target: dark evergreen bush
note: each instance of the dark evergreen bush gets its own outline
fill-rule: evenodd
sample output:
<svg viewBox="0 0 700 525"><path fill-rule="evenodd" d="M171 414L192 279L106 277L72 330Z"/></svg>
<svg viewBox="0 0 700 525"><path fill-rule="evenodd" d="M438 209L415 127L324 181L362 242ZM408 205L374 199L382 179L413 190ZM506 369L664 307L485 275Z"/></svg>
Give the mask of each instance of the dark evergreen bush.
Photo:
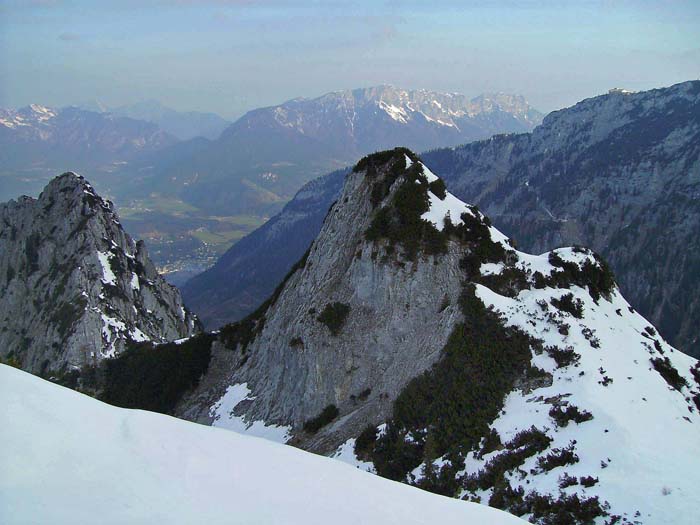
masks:
<svg viewBox="0 0 700 525"><path fill-rule="evenodd" d="M446 187L444 181L439 178L429 184L429 190L437 197L441 200L444 200L446 197Z"/></svg>
<svg viewBox="0 0 700 525"><path fill-rule="evenodd" d="M549 415L556 423L560 427L564 427L568 426L569 422L573 421L578 424L588 421L593 419L593 415L589 412L585 410L580 410L577 406L569 405L564 408L560 406L555 406L550 409Z"/></svg>
<svg viewBox="0 0 700 525"><path fill-rule="evenodd" d="M546 346L545 350L549 356L553 358L557 364L557 366L561 368L573 365L577 365L580 360L580 355L576 353L573 347L569 346L564 349L554 346Z"/></svg>
<svg viewBox="0 0 700 525"><path fill-rule="evenodd" d="M593 486L598 483L599 479L597 477L595 478L591 476L586 476L584 477L580 477L579 481L582 486L589 488Z"/></svg>
<svg viewBox="0 0 700 525"><path fill-rule="evenodd" d="M319 415L305 422L302 428L307 432L314 434L331 422L339 415L339 409L333 404L326 406Z"/></svg>
<svg viewBox="0 0 700 525"><path fill-rule="evenodd" d="M571 442L567 447L554 449L547 455L538 458L538 466L540 470L546 472L558 467L577 463L579 460L578 456L574 453L575 447L574 442Z"/></svg>
<svg viewBox="0 0 700 525"><path fill-rule="evenodd" d="M541 495L533 491L525 497L525 502L535 523L543 525L589 525L595 523L596 518L606 516L607 512L601 505L598 497L582 499L576 494L568 495L563 493L556 499L549 495Z"/></svg>
<svg viewBox="0 0 700 525"><path fill-rule="evenodd" d="M681 376L671 363L668 357L662 358L654 358L650 360L654 368L664 379L669 385L675 389L680 391L683 387L688 386L686 379Z"/></svg>
<svg viewBox="0 0 700 525"><path fill-rule="evenodd" d="M614 276L606 263L598 256L594 254L595 264L588 259L580 266L576 263L565 261L554 251L549 253L549 263L559 269L552 272L549 277L544 278L545 285L553 287L564 288L573 284L581 287L588 288L589 293L596 302L603 296L607 297L611 294L615 287Z"/></svg>
<svg viewBox="0 0 700 525"><path fill-rule="evenodd" d="M560 310L568 313L577 318L581 319L583 316L583 302L579 299L574 300L573 293L569 293L562 296L558 299L554 298L551 299L551 304Z"/></svg>
<svg viewBox="0 0 700 525"><path fill-rule="evenodd" d="M376 167L385 165L388 162L392 160L400 160L403 162L402 169L405 169L405 162L404 155L408 156L414 163L420 160L413 152L406 148L400 147L394 149L377 152L364 157L357 163L353 169L353 172L358 172L366 170L371 166Z"/></svg>
<svg viewBox="0 0 700 525"><path fill-rule="evenodd" d="M370 454L374 447L375 442L377 438L377 427L370 425L364 429L356 439L354 449L356 456L362 458L366 457Z"/></svg>
<svg viewBox="0 0 700 525"><path fill-rule="evenodd" d="M339 302L328 303L317 319L317 320L328 327L332 335L336 336L339 335L342 328L350 311L350 306Z"/></svg>
<svg viewBox="0 0 700 525"><path fill-rule="evenodd" d="M492 428L489 432L484 439L484 442L481 449L479 453L479 457L483 457L485 455L495 451L503 449L503 445L501 441L500 436L496 430Z"/></svg>
<svg viewBox="0 0 700 525"><path fill-rule="evenodd" d="M542 431L533 426L532 425L529 429L518 432L511 441L507 444L507 448L511 450L523 447L525 447L534 453L544 451L550 444L552 440Z"/></svg>
<svg viewBox="0 0 700 525"><path fill-rule="evenodd" d="M506 450L490 459L478 473L464 477L464 488L471 491L484 490L491 488L497 491L509 486L505 477L507 473L519 467L530 457L545 450L550 445L552 440L542 431L533 426L529 429L521 431L509 442L505 446Z"/></svg>
<svg viewBox="0 0 700 525"><path fill-rule="evenodd" d="M169 343L156 345L150 342L134 344L115 358L104 360L102 366L102 374L104 383L100 399L110 404L126 408L135 408L164 413L170 413L185 392L195 387L203 374L207 371L211 356L211 345L214 337L209 334L202 334L193 337L179 344Z"/></svg>
<svg viewBox="0 0 700 525"><path fill-rule="evenodd" d="M562 489L579 484L578 483L578 479L574 476L571 476L565 473L560 476L559 481L559 488Z"/></svg>

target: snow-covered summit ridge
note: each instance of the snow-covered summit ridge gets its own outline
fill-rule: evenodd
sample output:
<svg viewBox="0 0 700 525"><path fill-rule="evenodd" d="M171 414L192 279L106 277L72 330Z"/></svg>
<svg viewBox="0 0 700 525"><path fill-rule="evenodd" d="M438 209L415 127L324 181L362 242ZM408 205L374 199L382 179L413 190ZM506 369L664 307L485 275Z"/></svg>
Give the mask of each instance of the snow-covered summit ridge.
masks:
<svg viewBox="0 0 700 525"><path fill-rule="evenodd" d="M275 118L282 124L293 127L304 126L304 120L290 120L291 112L298 106L318 105L327 108L341 108L349 114L353 120L359 112L371 107L386 114L389 118L402 124L406 124L417 118L444 126L459 128L461 118L471 118L499 111L508 113L519 119L532 125L538 124L542 116L530 107L523 96L498 93L481 95L471 99L459 93L445 93L422 89L416 90L408 90L389 85L382 85L366 88L331 92L315 99L300 98L291 100L275 108Z"/></svg>
<svg viewBox="0 0 700 525"><path fill-rule="evenodd" d="M41 105L37 104L32 104L17 110L7 110L0 108L0 125L12 129L20 127L25 127L37 125L46 125L49 121L57 116L59 110Z"/></svg>
<svg viewBox="0 0 700 525"><path fill-rule="evenodd" d="M119 409L0 364L0 396L2 400L0 446L4 452L0 458L0 505L3 524L12 525L31 522L48 522L60 525L94 523L96 515L105 524L168 522L174 524L209 523L214 524L243 523L336 524L437 523L455 524L514 525L524 522L505 513L480 505L448 499L373 476L329 459L259 439L207 427L148 412Z"/></svg>
<svg viewBox="0 0 700 525"><path fill-rule="evenodd" d="M282 136L297 136L301 140L314 139L324 145L327 153L346 160L346 164L371 151L396 147L399 143L419 151L464 143L491 136L496 133L528 132L541 122L542 115L528 104L521 96L500 94L484 95L471 99L463 95L423 90L407 90L385 85L367 88L332 92L313 99L293 99L278 105L253 110L245 114L222 134L222 141L232 141L258 133L270 136L280 132Z"/></svg>
<svg viewBox="0 0 700 525"><path fill-rule="evenodd" d="M488 223L488 229L492 240L517 255L517 266L524 270L534 273L536 271L547 277L557 268L549 262L553 253L565 262L580 266L586 263L600 266L601 262L599 258L589 250L579 247L564 247L539 255L533 255L514 249L507 236ZM446 190L443 198L438 197L432 190L427 189L430 209L420 217L433 224L436 229L442 232L446 219L456 226L463 223L462 214L474 217L481 221L488 221L485 217L477 208L462 201ZM425 164L419 162L423 174L430 184L440 179ZM485 263L482 267L482 273L492 275L496 274L505 267L489 263ZM412 164L410 158L406 155L406 166L407 170Z"/></svg>

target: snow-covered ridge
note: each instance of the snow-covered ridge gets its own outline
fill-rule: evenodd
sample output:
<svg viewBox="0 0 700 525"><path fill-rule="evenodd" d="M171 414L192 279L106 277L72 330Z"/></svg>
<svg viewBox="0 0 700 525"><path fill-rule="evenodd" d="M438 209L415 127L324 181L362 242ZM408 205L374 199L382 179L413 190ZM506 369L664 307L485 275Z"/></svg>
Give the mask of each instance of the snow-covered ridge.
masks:
<svg viewBox="0 0 700 525"><path fill-rule="evenodd" d="M41 125L46 123L57 116L59 111L48 107L36 104L30 104L29 106L15 110L6 110L0 109L0 124L8 128L13 129L19 127L26 127L34 125Z"/></svg>
<svg viewBox="0 0 700 525"><path fill-rule="evenodd" d="M505 392L503 410L494 412L489 428L498 435L500 445L481 454L486 439L465 457L457 470L458 496L489 502L495 493L488 472L513 450L507 446L534 425L545 444L502 474L516 494L570 505L573 497L599 507L598 525L619 515L622 524L691 523L698 500L693 490L700 481L700 442L697 438L700 385L691 370L697 362L675 350L624 300L601 259L587 248L560 248L537 256L521 252L477 209L447 193L441 199L437 176L419 160L402 153L402 167L407 171L420 162L422 178L412 171L402 180L396 157L383 152L356 167L309 254L307 265L292 277L275 305L266 313L264 330L250 351L252 363L258 358L262 364L248 375L241 371L218 404L207 410L225 424L229 406L239 406L235 423L239 431L248 414L250 432L263 421L293 424L293 442L340 438L326 454L364 470L375 471L366 448L360 460L352 450L361 434L347 432L348 422L373 410L371 393L365 405L357 396L367 386L380 392L390 391L390 373L361 383L368 371L382 366L389 353L374 354L375 341L384 336L403 352L403 370L424 356L409 353L411 341L422 336L423 326L440 327L431 332L436 340L439 328L455 329L461 318L452 293L468 282L479 300L502 316L503 337L509 337L506 327L514 327L530 337L524 358L537 376L514 379ZM398 250L382 254L382 239L372 246L347 240L367 228L366 217L352 214L365 209L366 188L390 173L395 185L416 183L416 191L427 191L429 209L421 217L442 231L447 214L456 226L464 215L470 232L479 236L449 237L445 254L422 253L408 263ZM298 421L309 420L327 403L337 404L339 416L315 437L300 435L297 421L275 417L283 410L298 410L293 399L315 395L318 383L277 400L277 391L291 386L273 376L306 366L320 382L342 369L336 381L326 385L330 395ZM330 339L315 317L304 315L313 307L317 312L332 300L349 305L348 328ZM491 244L502 247L499 262L483 262L472 270L461 270L461 259ZM391 318L395 303L400 305L401 326L373 325L375 318ZM329 264L329 253L340 254L345 250L353 255L348 266ZM435 357L445 345L440 343L421 341L422 350ZM406 482L421 482L426 464L407 472ZM452 466L447 455L433 461L431 472ZM430 321L413 322L415 309L430 313ZM415 444L422 429L405 433L405 443ZM349 390L340 390L349 376L357 381ZM389 192L382 202L385 208L392 205ZM295 335L304 345L290 348ZM524 507L514 504L508 508L517 513ZM301 373L288 382L305 381ZM329 285L328 296L316 291ZM391 424L391 414L380 420ZM505 504L495 496L493 505ZM399 283L407 274L409 284Z"/></svg>
<svg viewBox="0 0 700 525"><path fill-rule="evenodd" d="M547 447L507 473L506 479L514 490L562 496L597 497L612 515L619 515L625 523L691 523L700 500L695 489L700 483L700 431L700 374L696 360L674 349L656 333L655 329L626 302L615 285L606 297L596 297L593 292L575 285L562 286L546 281L567 264L576 269L599 268L602 263L591 251L581 248L561 248L537 256L514 250L505 235L489 225L490 238L512 254L508 262L481 264L481 277L498 277L510 269L521 272L532 284L512 295L502 295L485 284L476 284L476 295L488 307L499 313L506 325L515 327L541 342L542 347L532 349L532 366L551 376L551 384L515 388L508 396L500 416L491 425L504 444L534 426L551 440ZM483 214L447 192L443 200L428 189L430 209L421 216L440 230L448 216L453 224L461 224L462 213L484 220ZM469 453L461 477L479 477L503 452L499 450L482 455ZM541 467L543 458L569 448L575 453L575 462L547 470ZM463 489L459 496L488 502L494 489L480 490ZM582 413L582 422L561 423L555 419L570 410ZM348 453L346 443L334 454L340 459L359 466L363 463ZM430 184L439 179L421 161L422 172ZM413 470L413 482L421 479L423 466ZM432 462L437 470L446 464L444 457ZM567 354L572 361L566 365L555 359ZM572 484L561 486L564 479L575 478ZM406 169L413 164L406 156ZM580 484L584 478L590 486Z"/></svg>
<svg viewBox="0 0 700 525"><path fill-rule="evenodd" d="M473 213L468 205L457 198L449 192L446 192L445 198L441 199L428 189L428 195L430 203L430 209L421 216L421 218L430 222L439 230L443 230L445 221L448 217L452 224L458 225L463 223L461 216L464 212L472 216ZM433 173L421 162L422 171L429 183L436 181L439 178ZM411 167L408 162L406 168Z"/></svg>
<svg viewBox="0 0 700 525"><path fill-rule="evenodd" d="M186 422L158 414L115 408L9 367L0 364L0 396L3 400L0 425L4 430L0 434L0 505L3 524L12 525L31 523L78 524L99 523L112 524L168 523L175 524L209 523L214 524L246 523L265 524L282 523L312 525L339 524L436 523L455 524L514 525L524 522L505 513L480 505L437 496L368 474L335 461L267 441Z"/></svg>

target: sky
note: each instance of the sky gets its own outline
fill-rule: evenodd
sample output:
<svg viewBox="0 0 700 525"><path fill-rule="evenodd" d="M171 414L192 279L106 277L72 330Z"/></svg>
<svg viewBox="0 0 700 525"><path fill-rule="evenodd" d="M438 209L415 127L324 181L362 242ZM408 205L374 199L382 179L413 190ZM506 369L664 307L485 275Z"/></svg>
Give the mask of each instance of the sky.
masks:
<svg viewBox="0 0 700 525"><path fill-rule="evenodd" d="M367 0L361 1L229 0L0 0L0 107L19 107L33 102L51 106L102 104L111 108L153 98L178 110L210 111L232 119L255 107L274 105L295 97L313 97L331 91L383 84L462 93L471 96L497 91L524 95L532 105L544 113L605 92L616 86L637 91L700 78L700 1L573 1Z"/></svg>

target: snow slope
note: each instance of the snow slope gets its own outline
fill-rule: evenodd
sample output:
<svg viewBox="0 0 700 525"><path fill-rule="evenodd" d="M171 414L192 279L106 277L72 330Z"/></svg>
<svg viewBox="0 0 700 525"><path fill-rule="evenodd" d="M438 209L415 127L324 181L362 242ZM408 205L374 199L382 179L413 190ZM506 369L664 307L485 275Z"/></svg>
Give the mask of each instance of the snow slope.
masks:
<svg viewBox="0 0 700 525"><path fill-rule="evenodd" d="M257 524L267 523L342 524L373 523L444 523L505 525L523 523L520 519L488 507L441 497L374 476L335 461L261 439L186 422L153 413L115 408L12 368L0 364L0 451L0 522L4 524L159 523L234 523Z"/></svg>
<svg viewBox="0 0 700 525"><path fill-rule="evenodd" d="M691 399L698 394L700 385L691 370L697 364L696 360L678 351L661 338L649 322L629 305L616 286L610 296L594 300L588 290L577 286L558 288L549 286L521 290L514 298L501 295L488 287L477 283L477 295L487 307L499 312L507 325L516 327L551 348L573 350L576 362L561 367L547 352L533 352L532 365L552 375L551 384L528 389L515 389L507 396L502 413L491 425L505 443L533 426L545 433L552 441L542 454L529 457L522 465L509 471L506 479L514 489L556 495L596 496L625 522L663 524L696 524L700 481L700 406ZM548 278L557 269L551 263L551 256L580 267L587 263L599 265L589 249L562 248L537 256L511 249L506 236L493 227L489 227L491 239L514 253L515 258L510 264L531 279L536 271ZM475 214L471 208L448 192L442 201L429 191L430 208L422 217L440 229L447 214L456 225L461 213ZM555 406L576 407L591 414L591 420L560 426L552 417L550 411ZM576 452L577 462L547 470L538 467L541 457L570 446ZM468 455L462 475L479 475L501 452L496 451L480 456L473 452ZM665 359L685 385L674 389L654 367L653 361ZM582 308L577 316L560 309L554 304L567 293ZM500 275L507 269L503 263L486 263L481 266L481 276ZM487 502L493 491L489 489L477 491L463 490L460 496ZM567 487L560 487L564 476L576 476L579 482ZM340 449L336 456L351 464L358 461L353 454L343 454ZM583 488L579 480L588 476L596 479L594 486ZM431 183L439 178L423 165L423 173ZM444 460L438 459L433 465L440 466Z"/></svg>

